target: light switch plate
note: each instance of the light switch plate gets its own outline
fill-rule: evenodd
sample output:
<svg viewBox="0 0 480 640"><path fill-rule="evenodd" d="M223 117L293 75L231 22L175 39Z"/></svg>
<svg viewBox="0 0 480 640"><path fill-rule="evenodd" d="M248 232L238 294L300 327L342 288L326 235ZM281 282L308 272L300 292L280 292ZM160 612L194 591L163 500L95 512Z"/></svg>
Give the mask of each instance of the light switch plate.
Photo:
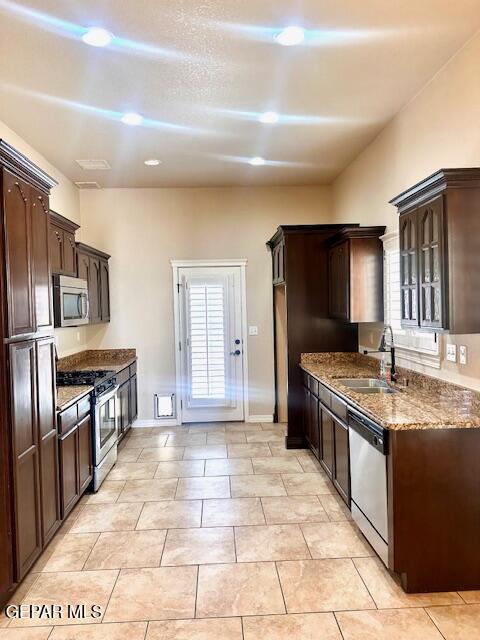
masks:
<svg viewBox="0 0 480 640"><path fill-rule="evenodd" d="M250 336L254 336L258 335L258 326L249 326L249 334Z"/></svg>
<svg viewBox="0 0 480 640"><path fill-rule="evenodd" d="M456 352L457 348L455 344L447 344L446 349L446 357L447 361L454 362L456 362L457 357L456 356Z"/></svg>
<svg viewBox="0 0 480 640"><path fill-rule="evenodd" d="M459 350L459 363L463 365L467 365L467 347L464 345L460 345Z"/></svg>

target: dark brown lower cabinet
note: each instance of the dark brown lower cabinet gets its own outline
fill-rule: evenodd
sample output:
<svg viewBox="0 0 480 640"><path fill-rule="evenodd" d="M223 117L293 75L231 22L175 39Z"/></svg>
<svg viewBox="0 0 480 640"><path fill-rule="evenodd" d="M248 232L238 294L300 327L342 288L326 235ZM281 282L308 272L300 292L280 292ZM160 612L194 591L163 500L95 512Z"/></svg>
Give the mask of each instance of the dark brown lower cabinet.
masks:
<svg viewBox="0 0 480 640"><path fill-rule="evenodd" d="M129 399L129 415L130 423L131 425L138 415L138 393L137 376L135 373L130 379L130 385L129 390L130 394Z"/></svg>
<svg viewBox="0 0 480 640"><path fill-rule="evenodd" d="M349 456L349 439L348 426L344 423L336 418L332 418L333 423L334 445L334 455L333 482L336 488L346 503L350 504L350 479Z"/></svg>
<svg viewBox="0 0 480 640"><path fill-rule="evenodd" d="M312 450L317 457L318 458L320 454L319 446L320 442L319 425L319 415L320 403L318 398L312 393L310 393L310 404L309 402L310 419L309 423L310 429L309 434L310 446Z"/></svg>
<svg viewBox="0 0 480 640"><path fill-rule="evenodd" d="M304 434L308 445L320 462L346 504L350 506L349 434L346 419L346 404L340 401L325 387L312 377L304 373ZM337 416L340 411L343 418Z"/></svg>
<svg viewBox="0 0 480 640"><path fill-rule="evenodd" d="M55 396L54 391L55 369L53 338L24 341L9 344L9 352L11 383L11 416L14 471L14 524L16 545L15 554L15 580L20 581L33 564L60 524L59 502L58 463L56 448Z"/></svg>
<svg viewBox="0 0 480 640"><path fill-rule="evenodd" d="M129 419L130 389L129 380L119 387L118 393L119 411L119 435L122 437L127 433L130 428L131 424Z"/></svg>
<svg viewBox="0 0 480 640"><path fill-rule="evenodd" d="M74 507L80 496L79 485L78 462L78 431L76 425L72 430L59 439L60 467L62 491L62 516L65 517Z"/></svg>
<svg viewBox="0 0 480 640"><path fill-rule="evenodd" d="M320 461L326 472L332 479L333 473L334 452L333 447L334 439L333 430L334 428L332 416L323 408L321 408L321 431L320 429L321 436Z"/></svg>
<svg viewBox="0 0 480 640"><path fill-rule="evenodd" d="M39 456L36 401L36 356L35 341L23 341L9 345L9 353L11 380L11 413L14 471L14 500L16 553L15 580L21 580L40 554L42 545L41 536L40 488L39 471Z"/></svg>
<svg viewBox="0 0 480 640"><path fill-rule="evenodd" d="M137 367L136 362L124 369L117 374L117 383L119 387L117 396L118 400L119 424L119 437L122 438L130 429L134 420L138 417L138 396L137 373Z"/></svg>
<svg viewBox="0 0 480 640"><path fill-rule="evenodd" d="M92 441L92 424L91 417L89 414L78 423L78 461L79 483L79 488L80 496L86 490L92 479L93 475Z"/></svg>
<svg viewBox="0 0 480 640"><path fill-rule="evenodd" d="M63 519L69 514L89 485L93 476L92 421L87 399L84 398L58 415L58 421L61 434L58 441L60 461L61 496L61 510ZM69 425L63 434L62 430L64 425Z"/></svg>
<svg viewBox="0 0 480 640"><path fill-rule="evenodd" d="M59 473L57 438L56 407L55 350L53 337L43 340L38 340L36 344L37 352L38 421L40 464L42 542L44 546L48 543L61 524Z"/></svg>

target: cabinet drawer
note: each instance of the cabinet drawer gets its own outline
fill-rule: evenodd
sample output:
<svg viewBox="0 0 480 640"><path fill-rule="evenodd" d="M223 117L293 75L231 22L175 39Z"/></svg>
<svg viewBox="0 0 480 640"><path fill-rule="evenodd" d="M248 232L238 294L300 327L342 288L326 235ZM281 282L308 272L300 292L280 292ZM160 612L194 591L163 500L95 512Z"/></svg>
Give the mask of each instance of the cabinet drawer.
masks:
<svg viewBox="0 0 480 640"><path fill-rule="evenodd" d="M347 420L347 407L346 403L341 400L333 394L331 394L331 409L333 413L346 422Z"/></svg>
<svg viewBox="0 0 480 640"><path fill-rule="evenodd" d="M134 362L134 363L130 365L129 370L130 374L129 372L130 377L131 377L137 373L137 362Z"/></svg>
<svg viewBox="0 0 480 640"><path fill-rule="evenodd" d="M319 391L319 383L316 379L311 376L309 376L309 388L311 392L312 393L316 396L318 397Z"/></svg>
<svg viewBox="0 0 480 640"><path fill-rule="evenodd" d="M319 395L320 399L323 403L325 405L330 408L331 406L331 393L327 388L320 384L319 387Z"/></svg>
<svg viewBox="0 0 480 640"><path fill-rule="evenodd" d="M88 396L79 401L77 406L78 408L78 421L80 421L84 418L90 414L91 406L90 397Z"/></svg>
<svg viewBox="0 0 480 640"><path fill-rule="evenodd" d="M72 405L72 406L60 413L58 418L59 424L59 431L60 435L67 433L72 427L76 425L78 416L77 411L77 404Z"/></svg>
<svg viewBox="0 0 480 640"><path fill-rule="evenodd" d="M116 381L117 385L121 386L123 384L128 381L130 376L129 367L127 367L124 369L116 374Z"/></svg>

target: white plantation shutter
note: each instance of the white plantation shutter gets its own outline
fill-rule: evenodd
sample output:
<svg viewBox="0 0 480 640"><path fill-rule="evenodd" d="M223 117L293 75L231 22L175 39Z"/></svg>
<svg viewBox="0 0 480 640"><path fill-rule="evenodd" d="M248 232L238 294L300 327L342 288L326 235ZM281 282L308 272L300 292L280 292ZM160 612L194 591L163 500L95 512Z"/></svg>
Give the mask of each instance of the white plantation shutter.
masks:
<svg viewBox="0 0 480 640"><path fill-rule="evenodd" d="M188 403L190 407L211 405L216 406L227 406L230 402L227 380L228 376L228 359L227 348L230 342L229 334L227 306L228 280L221 278L206 278L201 280L193 278L185 282L188 336L187 341L190 386L188 394Z"/></svg>

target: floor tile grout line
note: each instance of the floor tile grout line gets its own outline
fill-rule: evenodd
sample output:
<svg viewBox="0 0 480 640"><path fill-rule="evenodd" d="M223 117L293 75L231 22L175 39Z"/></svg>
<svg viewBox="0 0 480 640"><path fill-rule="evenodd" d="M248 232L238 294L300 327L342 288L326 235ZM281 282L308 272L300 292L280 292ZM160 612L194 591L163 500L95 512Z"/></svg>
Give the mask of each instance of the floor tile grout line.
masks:
<svg viewBox="0 0 480 640"><path fill-rule="evenodd" d="M355 563L353 558L350 558L351 561L355 569L366 589L375 606L375 609L379 610L379 608L376 601L373 596L364 579Z"/></svg>
<svg viewBox="0 0 480 640"><path fill-rule="evenodd" d="M197 571L196 572L196 584L195 593L194 614L194 618L192 619L197 619L197 605L198 597L199 577L200 567L198 564L196 567Z"/></svg>
<svg viewBox="0 0 480 640"><path fill-rule="evenodd" d="M145 639L147 638L149 629L150 621L146 621L145 634L144 632L143 640L147 640Z"/></svg>
<svg viewBox="0 0 480 640"><path fill-rule="evenodd" d="M344 639L344 635L341 628L340 624L338 620L337 615L338 612L334 611L332 611L333 616L335 620L336 624L340 634L341 638Z"/></svg>
<svg viewBox="0 0 480 640"><path fill-rule="evenodd" d="M101 623L103 623L108 610L113 593L119 578L122 570L118 568L116 577L114 582L113 587L108 598L107 603L105 607L105 609L101 619Z"/></svg>
<svg viewBox="0 0 480 640"><path fill-rule="evenodd" d="M98 532L97 537L88 554L82 566L81 571L85 571L85 568L91 555L92 555L94 549L99 541L102 534L101 532Z"/></svg>
<svg viewBox="0 0 480 640"><path fill-rule="evenodd" d="M426 614L432 623L438 631L444 640L447 640L446 636L444 635L432 616L430 614L427 607L423 607L423 609Z"/></svg>
<svg viewBox="0 0 480 640"><path fill-rule="evenodd" d="M281 592L285 610L285 614L288 614L288 610L287 606L284 592L281 580L277 561L275 561L274 564L277 577Z"/></svg>

